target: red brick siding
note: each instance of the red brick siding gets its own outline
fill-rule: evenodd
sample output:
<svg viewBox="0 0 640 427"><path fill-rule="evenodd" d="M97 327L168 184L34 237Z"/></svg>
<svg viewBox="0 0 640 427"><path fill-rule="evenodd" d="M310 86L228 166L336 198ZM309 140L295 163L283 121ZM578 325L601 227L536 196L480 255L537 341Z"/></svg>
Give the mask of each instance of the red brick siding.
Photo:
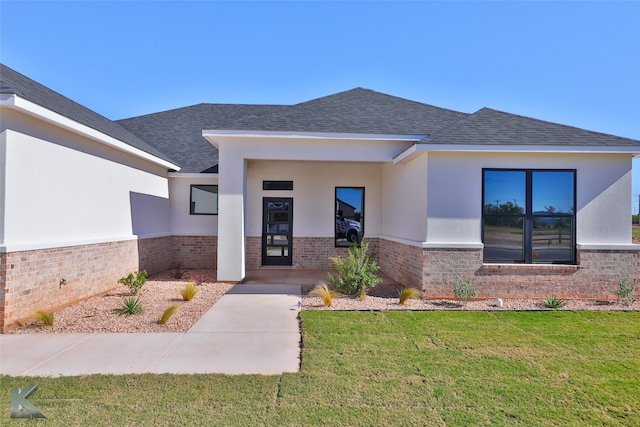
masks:
<svg viewBox="0 0 640 427"><path fill-rule="evenodd" d="M172 260L171 256L172 240L171 236L166 237L150 238L143 238L138 240L139 269L146 270L151 275L170 269Z"/></svg>
<svg viewBox="0 0 640 427"><path fill-rule="evenodd" d="M307 269L326 269L330 268L329 257L345 256L348 254L347 248L335 248L335 238L309 237L293 237L292 258L292 268ZM261 237L246 237L246 269L256 269L262 267L262 241ZM369 247L377 250L379 243L378 239L368 239Z"/></svg>
<svg viewBox="0 0 640 427"><path fill-rule="evenodd" d="M172 263L179 263L182 268L217 269L217 236L173 236L170 250Z"/></svg>
<svg viewBox="0 0 640 427"><path fill-rule="evenodd" d="M578 252L578 264L574 266L548 265L482 264L482 250L460 249L424 249L423 287L426 298L453 297L453 281L457 278L471 280L482 298L542 298L553 295L563 298L614 298L613 292L622 278L627 276L633 281L640 281L640 251L582 250Z"/></svg>
<svg viewBox="0 0 640 427"><path fill-rule="evenodd" d="M15 252L0 254L0 331L5 331L15 326L17 321L31 317L37 309L55 310L117 287L119 279L134 271L147 270L150 275L170 269L174 262L180 262L182 268L216 268L217 250L217 237L199 236L167 236L162 237L48 249ZM59 285L62 278L66 279L66 284Z"/></svg>
<svg viewBox="0 0 640 427"><path fill-rule="evenodd" d="M261 257L261 237L246 237L245 242L245 265L246 269L255 269L259 268L262 264Z"/></svg>
<svg viewBox="0 0 640 427"><path fill-rule="evenodd" d="M7 253L0 253L0 332L2 332L4 323L5 304L6 282L6 271Z"/></svg>
<svg viewBox="0 0 640 427"><path fill-rule="evenodd" d="M422 248L408 245L384 239L379 239L379 261L381 272L403 285L420 288L422 284L423 252Z"/></svg>
<svg viewBox="0 0 640 427"><path fill-rule="evenodd" d="M18 320L31 317L37 309L53 310L79 301L119 286L116 280L138 269L138 255L137 240L68 247L6 253L6 280L4 292L4 311L2 319L2 330L6 331L14 326ZM66 284L60 285L61 279L66 279Z"/></svg>

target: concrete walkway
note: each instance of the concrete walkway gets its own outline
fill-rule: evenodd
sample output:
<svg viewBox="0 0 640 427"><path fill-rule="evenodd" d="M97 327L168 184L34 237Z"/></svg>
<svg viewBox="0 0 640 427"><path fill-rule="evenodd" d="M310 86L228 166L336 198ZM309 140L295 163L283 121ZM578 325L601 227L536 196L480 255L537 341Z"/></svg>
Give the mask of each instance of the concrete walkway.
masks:
<svg viewBox="0 0 640 427"><path fill-rule="evenodd" d="M255 284L243 284L236 286L224 296L186 333L130 333L62 334L0 334L0 374L14 376L73 376L93 374L125 374L148 373L203 374L208 373L241 374L262 374L269 375L298 371L300 360L300 334L298 318L301 285Z"/></svg>

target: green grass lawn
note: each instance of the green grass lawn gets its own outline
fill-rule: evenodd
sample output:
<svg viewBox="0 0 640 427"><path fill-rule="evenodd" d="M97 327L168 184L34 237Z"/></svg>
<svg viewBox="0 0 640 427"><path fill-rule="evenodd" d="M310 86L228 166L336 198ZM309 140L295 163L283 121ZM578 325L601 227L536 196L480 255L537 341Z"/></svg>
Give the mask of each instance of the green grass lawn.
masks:
<svg viewBox="0 0 640 427"><path fill-rule="evenodd" d="M635 239L640 239L640 226L633 226L632 229L632 238Z"/></svg>
<svg viewBox="0 0 640 427"><path fill-rule="evenodd" d="M418 426L461 425L640 426L640 312L337 312L305 311L301 313L303 329L302 372L277 376L159 375L96 376L55 378L0 378L0 425L239 425L301 426L312 425L413 425ZM10 388L37 384L40 390L29 399L48 416L48 420L9 420Z"/></svg>

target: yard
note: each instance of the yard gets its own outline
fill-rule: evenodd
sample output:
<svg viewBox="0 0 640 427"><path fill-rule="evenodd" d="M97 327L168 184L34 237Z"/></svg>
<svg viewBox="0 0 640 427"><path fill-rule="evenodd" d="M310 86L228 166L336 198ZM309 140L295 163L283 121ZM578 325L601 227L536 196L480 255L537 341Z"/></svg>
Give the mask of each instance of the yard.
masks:
<svg viewBox="0 0 640 427"><path fill-rule="evenodd" d="M390 311L348 312L302 311L303 334L302 369L300 373L277 376L163 375L102 376L53 378L20 378L0 377L0 424L33 425L25 420L9 421L10 389L35 384L40 388L29 400L49 417L43 425L332 425L615 425L638 426L640 420L640 312L577 311L515 312Z"/></svg>

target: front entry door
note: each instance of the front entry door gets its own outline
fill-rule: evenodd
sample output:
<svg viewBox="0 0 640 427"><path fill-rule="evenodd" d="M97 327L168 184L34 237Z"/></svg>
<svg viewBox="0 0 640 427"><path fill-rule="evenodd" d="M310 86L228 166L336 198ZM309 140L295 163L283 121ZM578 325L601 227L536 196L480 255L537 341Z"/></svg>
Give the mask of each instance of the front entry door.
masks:
<svg viewBox="0 0 640 427"><path fill-rule="evenodd" d="M263 198L263 225L262 248L262 265L279 265L292 266L292 235L293 213L293 198Z"/></svg>

